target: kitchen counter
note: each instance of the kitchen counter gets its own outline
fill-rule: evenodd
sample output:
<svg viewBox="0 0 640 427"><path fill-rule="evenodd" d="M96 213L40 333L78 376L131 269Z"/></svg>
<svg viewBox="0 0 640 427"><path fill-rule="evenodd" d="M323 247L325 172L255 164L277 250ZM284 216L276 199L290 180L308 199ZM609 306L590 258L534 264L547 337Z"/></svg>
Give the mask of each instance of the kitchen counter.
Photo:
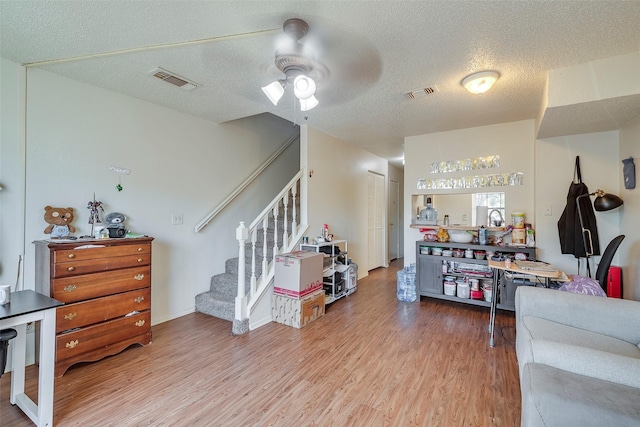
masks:
<svg viewBox="0 0 640 427"><path fill-rule="evenodd" d="M432 225L420 224L412 223L409 228L420 229L427 228L434 229L438 229L442 228L446 229L463 230L474 231L480 228L479 226L473 226L451 225L450 226ZM502 232L507 229L504 227L484 227L490 232Z"/></svg>

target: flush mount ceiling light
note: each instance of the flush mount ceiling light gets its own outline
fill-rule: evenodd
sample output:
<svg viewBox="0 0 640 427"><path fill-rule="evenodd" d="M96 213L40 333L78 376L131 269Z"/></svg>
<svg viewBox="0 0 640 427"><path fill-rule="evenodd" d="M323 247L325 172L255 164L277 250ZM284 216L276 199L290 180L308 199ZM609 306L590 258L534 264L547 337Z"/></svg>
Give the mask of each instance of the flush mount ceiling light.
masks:
<svg viewBox="0 0 640 427"><path fill-rule="evenodd" d="M283 48L276 50L275 57L275 66L286 76L263 87L262 91L275 106L284 94L287 85L292 85L295 97L299 100L301 111L307 111L317 106L320 102L315 98L316 82L311 76L314 70L323 67L304 52L304 46L298 41L308 33L308 24L301 19L293 18L284 22L283 27L284 32L292 39L293 43Z"/></svg>
<svg viewBox="0 0 640 427"><path fill-rule="evenodd" d="M494 71L484 71L472 74L466 77L461 81L461 85L467 89L471 93L476 94L480 94L484 93L490 89L500 76L498 72Z"/></svg>

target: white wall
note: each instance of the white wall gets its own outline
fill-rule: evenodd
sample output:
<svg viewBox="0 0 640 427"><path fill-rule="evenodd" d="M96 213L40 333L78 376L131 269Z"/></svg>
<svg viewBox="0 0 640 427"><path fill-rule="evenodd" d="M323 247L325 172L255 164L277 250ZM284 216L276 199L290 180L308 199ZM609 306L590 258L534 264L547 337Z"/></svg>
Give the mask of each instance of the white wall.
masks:
<svg viewBox="0 0 640 427"><path fill-rule="evenodd" d="M346 143L309 126L303 126L301 140L306 142L306 155L302 156L311 177L308 177L308 215L310 228L307 234L312 239L320 234L321 227L326 222L336 239L346 239L348 243L349 256L359 267L358 276L362 277L367 275L366 267L368 258L367 205L368 190L367 179L368 170L385 176L385 188L388 188L388 161L350 144ZM383 240L386 241L386 233Z"/></svg>
<svg viewBox="0 0 640 427"><path fill-rule="evenodd" d="M608 193L619 194L619 176L617 172L619 166L618 143L618 131L610 131L536 140L535 160L536 172L536 210L535 214L536 230L536 243L539 249L538 256L542 259L553 263L567 273L574 274L578 272L576 259L573 255L561 254L557 227L557 223L566 204L566 199L570 184L573 178L575 157L579 155L583 181L591 192L601 189ZM619 234L619 220L621 209L614 211L596 213L601 252L605 249L609 241ZM551 207L552 216L544 216L545 207ZM594 260L596 267L600 257L596 256ZM594 267L591 273L595 273Z"/></svg>
<svg viewBox="0 0 640 427"><path fill-rule="evenodd" d="M633 156L636 167L636 189L625 189L622 177L622 163L617 164L619 172L619 195L624 202L621 213L620 232L626 236L619 249L620 263L623 267L623 289L625 298L630 299L640 300L640 228L638 222L640 207L640 116L620 130L620 138L619 161Z"/></svg>
<svg viewBox="0 0 640 427"><path fill-rule="evenodd" d="M534 124L533 119L509 123L414 136L405 138L405 183L404 187L405 255L405 264L415 262L415 241L423 239L418 229L409 228L413 211L411 205L411 194L434 194L437 199L437 194L469 193L469 190L417 190L418 179L443 178L511 172L524 172L524 185L517 186L486 187L486 191L504 191L506 199L506 211L508 219L511 212L518 211L527 213L527 223L533 218L534 206L534 169L533 165L534 149ZM500 155L500 167L469 172L430 174L430 163L446 160L459 160L492 155ZM439 221L442 221L444 214L439 212Z"/></svg>
<svg viewBox="0 0 640 427"><path fill-rule="evenodd" d="M15 273L10 268L21 252L22 238L12 231L25 223L25 289L33 288L34 252L32 241L45 238L44 205L72 207L78 212L73 223L78 229L77 235L89 233L87 202L94 196L105 204L106 212L119 211L128 216L127 228L154 237L152 267L152 323L156 324L193 311L195 294L208 290L211 276L223 272L225 259L238 255L234 232L239 220L251 221L299 169L299 146L295 143L261 179L198 235L193 227L297 130L288 122L270 115L265 115L220 125L135 99L70 80L38 69L28 71L27 126L26 149L19 137L21 124L15 117L19 109L20 93L14 94L8 106L9 113L3 113L2 181L10 192L2 192L2 282L9 281ZM20 149L26 150L26 215L24 219L20 216L21 196L19 192L20 167L4 167L20 160ZM20 87L19 77L22 67L3 60L2 89ZM120 177L107 169L111 165L131 169L131 174L121 176L122 192L115 190ZM184 214L184 225L171 225L172 213ZM5 141L5 134L10 134L10 141Z"/></svg>
<svg viewBox="0 0 640 427"><path fill-rule="evenodd" d="M18 272L18 261L23 252L21 243L24 229L23 214L24 173L23 168L24 148L20 142L24 139L24 126L22 126L24 114L24 96L21 90L24 85L24 69L13 62L0 58L0 186L4 187L0 192L0 284L9 284L14 286Z"/></svg>

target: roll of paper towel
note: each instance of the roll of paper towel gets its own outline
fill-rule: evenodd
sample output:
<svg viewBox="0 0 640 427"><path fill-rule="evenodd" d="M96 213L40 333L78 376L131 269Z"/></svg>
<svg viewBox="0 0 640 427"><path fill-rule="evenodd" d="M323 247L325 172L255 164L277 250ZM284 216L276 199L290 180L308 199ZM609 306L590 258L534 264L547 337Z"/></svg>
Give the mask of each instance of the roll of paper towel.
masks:
<svg viewBox="0 0 640 427"><path fill-rule="evenodd" d="M488 207L486 206L476 206L476 211L475 226L482 226L482 225L486 226L488 222Z"/></svg>

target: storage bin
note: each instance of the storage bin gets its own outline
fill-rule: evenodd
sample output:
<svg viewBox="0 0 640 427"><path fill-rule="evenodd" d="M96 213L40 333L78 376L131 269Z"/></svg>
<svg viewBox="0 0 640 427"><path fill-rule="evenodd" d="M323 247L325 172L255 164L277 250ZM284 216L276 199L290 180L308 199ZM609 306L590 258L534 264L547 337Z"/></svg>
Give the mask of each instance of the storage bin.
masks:
<svg viewBox="0 0 640 427"><path fill-rule="evenodd" d="M457 284L456 290L456 294L459 298L468 299L470 296L470 289L468 284L464 282L459 281Z"/></svg>
<svg viewBox="0 0 640 427"><path fill-rule="evenodd" d="M455 282L451 281L444 281L444 293L445 295L454 296L456 295L456 288L457 286Z"/></svg>

